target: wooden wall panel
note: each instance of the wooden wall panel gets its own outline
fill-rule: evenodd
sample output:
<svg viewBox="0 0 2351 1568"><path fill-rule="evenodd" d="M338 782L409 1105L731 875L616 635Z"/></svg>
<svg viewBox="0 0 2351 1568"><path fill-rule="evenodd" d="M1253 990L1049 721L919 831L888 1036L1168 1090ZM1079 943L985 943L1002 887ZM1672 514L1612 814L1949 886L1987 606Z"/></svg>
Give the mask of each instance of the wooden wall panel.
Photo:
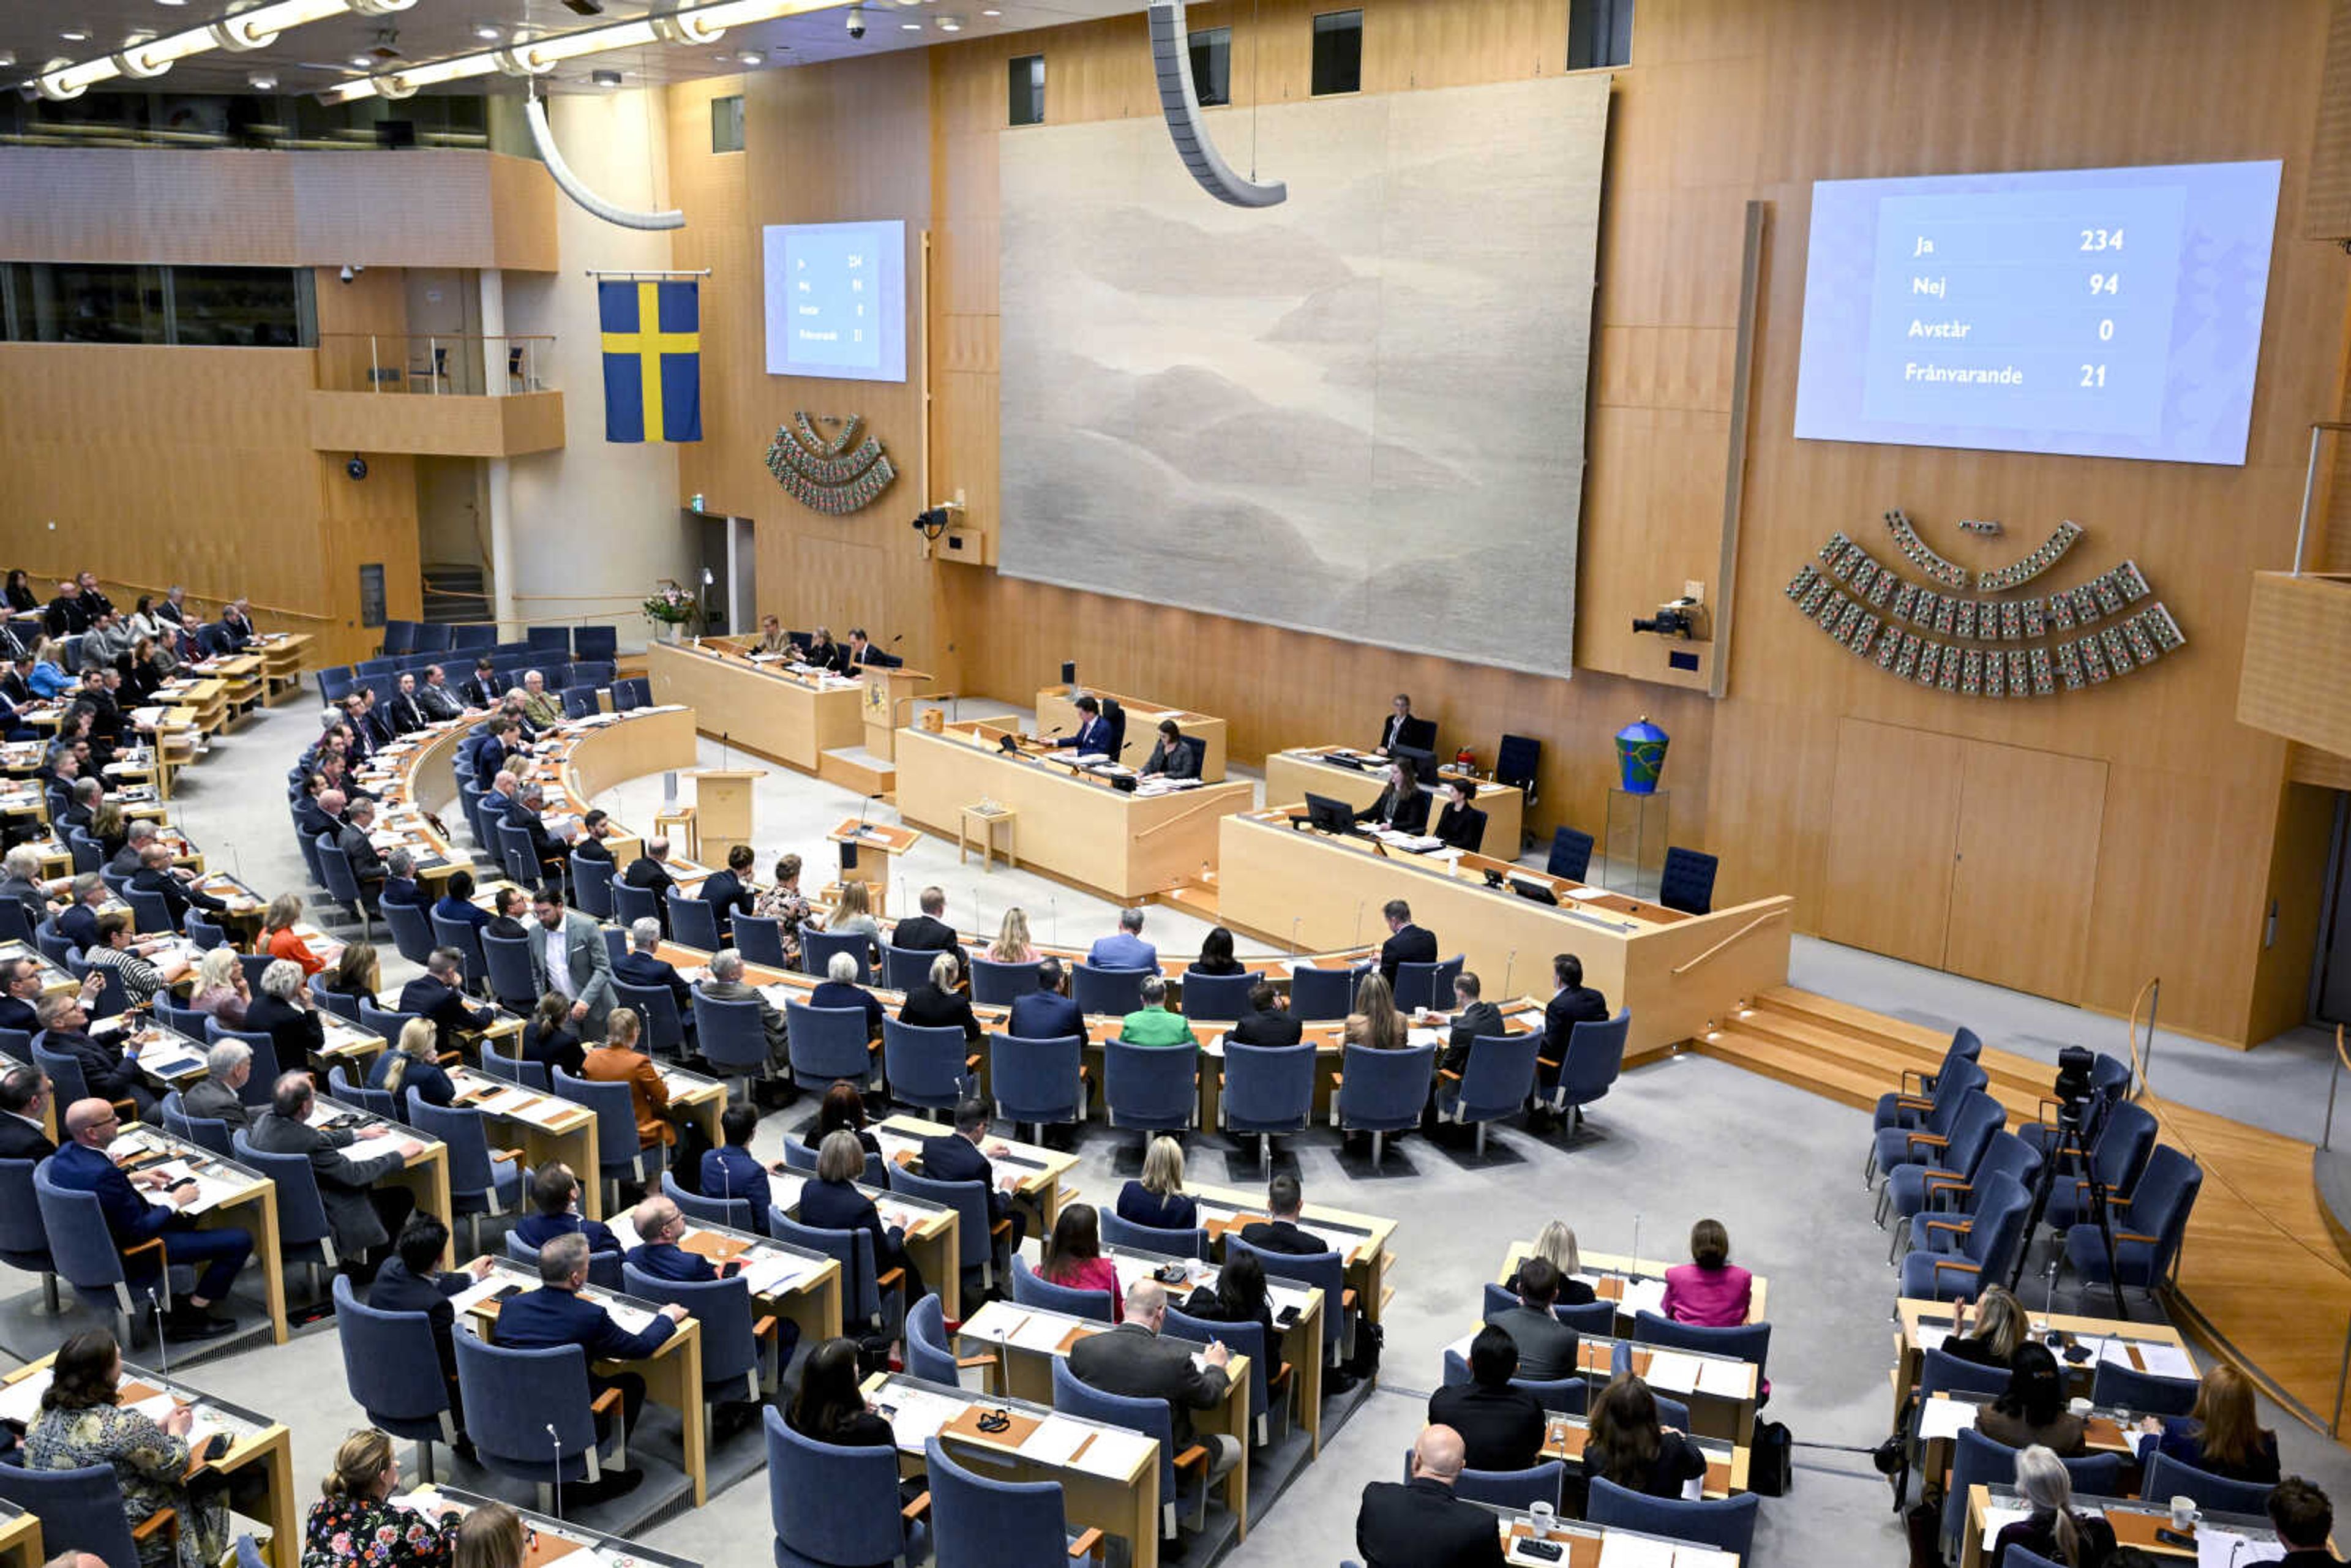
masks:
<svg viewBox="0 0 2351 1568"><path fill-rule="evenodd" d="M2322 916L2337 800L2335 789L2293 781L2283 785L2263 910L2275 909L2275 933L2257 950L2252 1033L2254 1039L2267 1038L2307 1020L2310 1011L2312 966L2305 956L2315 946Z"/></svg>
<svg viewBox="0 0 2351 1568"><path fill-rule="evenodd" d="M1833 799L1835 829L1830 836L1822 930L1831 940L1865 947L1931 967L1943 966L1949 935L1950 905L1967 748L1956 739L1847 718L1840 727Z"/></svg>

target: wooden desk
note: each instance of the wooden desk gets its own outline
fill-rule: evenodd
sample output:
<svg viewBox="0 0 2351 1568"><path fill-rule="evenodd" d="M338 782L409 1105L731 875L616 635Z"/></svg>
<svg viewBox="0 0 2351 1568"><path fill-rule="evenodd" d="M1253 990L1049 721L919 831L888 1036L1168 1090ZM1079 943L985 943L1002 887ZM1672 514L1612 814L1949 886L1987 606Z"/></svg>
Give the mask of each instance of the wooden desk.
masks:
<svg viewBox="0 0 2351 1568"><path fill-rule="evenodd" d="M555 1160L581 1175L580 1194L583 1213L588 1218L603 1219L603 1183L594 1176L601 1169L596 1115L583 1106L491 1077L472 1068L457 1067L449 1072L456 1091L455 1105L477 1110L498 1125L496 1145L521 1150L526 1202L532 1170Z"/></svg>
<svg viewBox="0 0 2351 1568"><path fill-rule="evenodd" d="M368 1128L385 1127L385 1135L366 1142L392 1147L403 1143L417 1145L420 1151L406 1157L402 1169L381 1179L404 1187L413 1195L417 1211L433 1214L455 1237L455 1226L446 1145L402 1124L321 1093L316 1097L314 1112L351 1118ZM454 1265L453 1243L444 1243L443 1267ZM353 1146L371 1157L378 1150L355 1143Z"/></svg>
<svg viewBox="0 0 2351 1568"><path fill-rule="evenodd" d="M761 768L695 768L685 775L695 781L696 857L722 866L733 847L753 843L753 785L768 774Z"/></svg>
<svg viewBox="0 0 2351 1568"><path fill-rule="evenodd" d="M2169 1528L2168 1500L2147 1501L2085 1497L2075 1495L2074 1510L2100 1512L2114 1530L2118 1547L2134 1547L2149 1554L2194 1563L2199 1554L2192 1537L2199 1531L2220 1529L2260 1543L2273 1543L2278 1539L2266 1516L2230 1514L2206 1509L2188 1533L2192 1539L2184 1548L2156 1540L2157 1527ZM1959 1568L1980 1568L1991 1560L1984 1538L2009 1517L2022 1517L2026 1508L2022 1495L2009 1488L1991 1489L1979 1483L1970 1487Z"/></svg>
<svg viewBox="0 0 2351 1568"><path fill-rule="evenodd" d="M1040 688L1035 702L1037 733L1044 735L1058 729L1062 736L1075 735L1083 718L1074 705L1081 694L1117 702L1127 715L1123 738L1130 744L1123 760L1139 769L1157 742L1156 727L1164 720L1174 719L1186 737L1201 740L1205 746L1200 777L1205 783L1221 782L1226 777L1228 755L1228 725L1225 719L1092 687L1057 685Z"/></svg>
<svg viewBox="0 0 2351 1568"><path fill-rule="evenodd" d="M1018 1178L1012 1193L1029 1203L1042 1217L1039 1235L1050 1238L1066 1197L1061 1180L1079 1161L1075 1154L991 1136L985 1141L987 1147L1005 1150L990 1158L999 1181L1008 1175ZM924 1139L953 1134L952 1127L904 1113L893 1115L872 1128L886 1158L919 1166L919 1148Z"/></svg>
<svg viewBox="0 0 2351 1568"><path fill-rule="evenodd" d="M1004 756L996 747L994 726L959 723L936 735L911 728L898 736L897 778L899 810L904 820L944 834L956 831L962 807L985 798L1018 810L1025 826L1019 847L1023 862L1071 883L1130 903L1193 882L1218 861L1218 819L1252 804L1254 786L1238 781L1148 797L1115 789L1106 781L1051 762Z"/></svg>
<svg viewBox="0 0 2351 1568"><path fill-rule="evenodd" d="M2091 1341L2119 1340L2135 1370L2163 1370L2147 1366L2145 1352L2149 1346L2167 1358L2173 1353L2187 1359L2186 1371L2173 1370L2171 1375L2198 1376L2195 1356L2179 1330L2168 1324L2036 1312L2030 1314L2035 1334L2058 1333ZM1896 1361L1892 1375L1896 1417L1907 1410L1919 1375L1925 1349L1940 1343L1951 1325L1954 1312L1950 1303L1904 1297L1897 1301ZM2064 1360L2061 1352L2060 1367L2069 1369L2069 1381L2083 1385L2075 1392L2086 1394L2097 1355L2076 1364Z"/></svg>
<svg viewBox="0 0 2351 1568"><path fill-rule="evenodd" d="M189 1474L256 1479L259 1490L258 1511L246 1516L261 1520L273 1532L266 1560L276 1568L298 1568L302 1548L300 1516L303 1498L297 1492L291 1466L290 1434L283 1424L204 1394L183 1381L160 1375L125 1362L117 1392L125 1406L167 1394L176 1405L193 1407L196 1417L191 1437L200 1439L213 1431L225 1431L232 1438L231 1448L216 1460L192 1459ZM49 1384L54 1352L0 1380L0 1387L27 1397Z"/></svg>
<svg viewBox="0 0 2351 1568"><path fill-rule="evenodd" d="M970 1455L990 1476L1015 1480L1052 1479L1061 1484L1066 1519L1072 1527L1095 1529L1128 1542L1133 1568L1157 1568L1161 1555L1160 1462L1156 1440L1037 1405L895 1375L876 1374L866 1381L863 1391L890 1418L904 1475L923 1473L925 1439L935 1436L962 1462ZM1064 1434L1072 1427L1087 1432L1066 1460L1023 1450L1039 1431ZM1003 1410L1026 1419L998 1437L978 1433L967 1417L973 1413Z"/></svg>
<svg viewBox="0 0 2351 1568"><path fill-rule="evenodd" d="M589 1528L508 1503L525 1521L528 1543L523 1560L524 1568L544 1568L576 1552L585 1552L580 1563L603 1564L645 1564L652 1568L701 1568L695 1562L658 1552L631 1539L598 1533ZM465 1515L501 1500L430 1483L391 1501L423 1512L441 1506Z"/></svg>
<svg viewBox="0 0 2351 1568"><path fill-rule="evenodd" d="M1292 829L1285 810L1221 817L1220 910L1224 924L1311 950L1362 945L1379 926L1379 910L1392 897L1408 899L1416 924L1436 933L1440 956L1463 955L1491 997L1551 990L1550 956L1564 950L1581 956L1586 983L1631 1013L1627 1056L1657 1051L1702 1034L1748 997L1787 981L1793 899L1782 894L1693 917L1595 890L1583 902L1601 911L1543 904L1484 884L1485 857L1463 857L1458 862L1394 851L1379 853L1372 841ZM1506 873L1570 889L1582 887L1512 865Z"/></svg>
<svg viewBox="0 0 2351 1568"><path fill-rule="evenodd" d="M864 821L861 818L846 818L826 835L827 841L837 845L855 843L858 858L855 878L867 883L873 893L875 914L881 914L881 898L886 891L895 856L905 854L919 843L923 834L909 828Z"/></svg>
<svg viewBox="0 0 2351 1568"><path fill-rule="evenodd" d="M40 1522L37 1518L5 1502L0 1502L0 1568L40 1568L45 1560Z"/></svg>
<svg viewBox="0 0 2351 1568"><path fill-rule="evenodd" d="M1307 791L1344 801L1354 810L1371 807L1384 790L1387 776L1383 768L1356 768L1326 759L1332 752L1358 752L1358 748L1338 746L1292 747L1269 754L1264 764L1267 806L1302 800ZM1458 774L1447 768L1443 776L1458 779L1473 792L1470 804L1489 814L1480 851L1505 861L1516 859L1524 831L1525 796L1522 789ZM1430 798L1429 821L1432 831L1442 804L1432 787L1422 786Z"/></svg>
<svg viewBox="0 0 2351 1568"><path fill-rule="evenodd" d="M1301 1227L1329 1240L1343 1259L1349 1288L1356 1293L1356 1307L1372 1322L1379 1322L1393 1291L1384 1282L1387 1246L1395 1229L1395 1220L1308 1202L1301 1207ZM1270 1217L1262 1194L1214 1185L1187 1182L1184 1190L1196 1201L1201 1226L1209 1231L1212 1244L1221 1247L1226 1233Z"/></svg>
<svg viewBox="0 0 2351 1568"><path fill-rule="evenodd" d="M1653 1292L1635 1287L1635 1306L1625 1308L1626 1288L1636 1278L1645 1285L1661 1286L1667 1262L1649 1259L1635 1260L1626 1256L1578 1248L1579 1278L1594 1286L1596 1298L1618 1302L1620 1320L1629 1322L1633 1312L1644 1307L1663 1316L1662 1305L1649 1306L1645 1298ZM1513 1240L1494 1282L1506 1285L1534 1249L1531 1240ZM1768 1281L1762 1275L1753 1275L1748 1323L1767 1322Z"/></svg>
<svg viewBox="0 0 2351 1568"><path fill-rule="evenodd" d="M669 1091L671 1106L696 1122L712 1149L725 1146L720 1120L727 1102L727 1089L722 1082L695 1073L665 1061L655 1061L654 1066Z"/></svg>
<svg viewBox="0 0 2351 1568"><path fill-rule="evenodd" d="M1614 1526L1597 1526L1580 1521L1556 1520L1543 1531L1543 1539L1564 1549L1552 1568L1598 1568L1610 1558L1610 1542L1639 1542L1673 1549L1672 1559L1677 1568L1686 1563L1692 1568L1740 1568L1740 1554ZM1475 1503L1494 1516L1508 1563L1531 1563L1534 1559L1509 1556L1516 1542L1535 1533L1531 1525L1520 1511ZM1658 1562L1662 1558L1644 1557L1644 1562Z"/></svg>
<svg viewBox="0 0 2351 1568"><path fill-rule="evenodd" d="M275 1183L250 1167L218 1157L198 1145L174 1137L158 1125L135 1124L118 1134L107 1153L126 1172L183 1159L207 1188L196 1203L184 1209L200 1228L245 1228L254 1241L251 1265L261 1269L274 1342L282 1344L289 1339Z"/></svg>
<svg viewBox="0 0 2351 1568"><path fill-rule="evenodd" d="M725 736L731 744L814 774L825 751L856 747L862 742L864 683L845 677L793 674L786 664L757 663L726 640L705 639L701 646L653 643L645 654L654 701L682 704L693 709L705 733Z"/></svg>
<svg viewBox="0 0 2351 1568"><path fill-rule="evenodd" d="M258 655L265 689L264 704L274 705L279 697L299 692L302 680L302 667L313 640L308 633L270 632L261 636L246 652Z"/></svg>
<svg viewBox="0 0 2351 1568"><path fill-rule="evenodd" d="M805 1343L814 1346L841 1334L843 1319L842 1273L837 1261L819 1252L735 1228L689 1218L678 1245L718 1263L743 1260L754 1300L767 1309L795 1322Z"/></svg>
<svg viewBox="0 0 2351 1568"><path fill-rule="evenodd" d="M1286 1325L1276 1321L1277 1345L1273 1347L1271 1374L1278 1375L1282 1364L1290 1366L1298 1381L1296 1392L1300 1423L1309 1434L1311 1457L1319 1457L1322 1430L1321 1408L1324 1370L1325 1302L1322 1290L1270 1275L1267 1280L1267 1296L1277 1321L1286 1310L1295 1308L1297 1316ZM1213 1263L1133 1248L1103 1245L1101 1255L1112 1260L1124 1290L1142 1276L1178 1263L1186 1270L1184 1283L1166 1286L1170 1304L1179 1307L1189 1291L1204 1287L1214 1290L1222 1270Z"/></svg>
<svg viewBox="0 0 2351 1568"><path fill-rule="evenodd" d="M1750 1450L1724 1439L1692 1436L1692 1439L1707 1458L1707 1472L1701 1486L1705 1498L1722 1499L1749 1490ZM1589 1418L1584 1416L1546 1411L1546 1434L1540 1458L1558 1458L1580 1468L1589 1438Z"/></svg>

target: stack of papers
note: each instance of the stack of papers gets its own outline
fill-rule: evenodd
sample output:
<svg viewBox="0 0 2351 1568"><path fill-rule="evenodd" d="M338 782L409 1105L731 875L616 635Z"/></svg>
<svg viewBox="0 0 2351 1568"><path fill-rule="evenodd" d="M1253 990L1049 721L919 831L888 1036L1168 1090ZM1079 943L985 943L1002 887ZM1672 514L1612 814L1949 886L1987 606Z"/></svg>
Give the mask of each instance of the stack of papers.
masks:
<svg viewBox="0 0 2351 1568"><path fill-rule="evenodd" d="M2029 1518L2028 1511L2021 1508L1993 1503L1985 1509L1982 1540L1985 1550L1989 1552L1995 1543L2000 1531L2009 1524Z"/></svg>
<svg viewBox="0 0 2351 1568"><path fill-rule="evenodd" d="M1683 1353L1665 1350L1653 1350L1644 1379L1653 1387L1677 1393L1688 1393L1696 1391L1702 1366L1699 1357Z"/></svg>
<svg viewBox="0 0 2351 1568"><path fill-rule="evenodd" d="M521 1281L522 1276L518 1270L511 1273L494 1268L487 1277L468 1286L451 1300L454 1312L461 1315L506 1286Z"/></svg>
<svg viewBox="0 0 2351 1568"><path fill-rule="evenodd" d="M2199 1525L2195 1532L2198 1568L2241 1568L2246 1564L2283 1560L2285 1547L2279 1540L2260 1541L2210 1526Z"/></svg>
<svg viewBox="0 0 2351 1568"><path fill-rule="evenodd" d="M788 1289L821 1269L823 1263L789 1253L772 1252L761 1249L747 1256L741 1275L752 1294L770 1295Z"/></svg>
<svg viewBox="0 0 2351 1568"><path fill-rule="evenodd" d="M1093 1439L1075 1459L1075 1468L1088 1474L1124 1479L1155 1448L1156 1439L1119 1428L1093 1427Z"/></svg>
<svg viewBox="0 0 2351 1568"><path fill-rule="evenodd" d="M2182 1347L2158 1342L2109 1339L2100 1343L2097 1360L2132 1367L2131 1350L2136 1347L2147 1375L2192 1380L2199 1376L2194 1363Z"/></svg>
<svg viewBox="0 0 2351 1568"><path fill-rule="evenodd" d="M1972 1428L1977 1413L1977 1406L1963 1401L1938 1396L1926 1402L1920 1416L1919 1440L1955 1439L1960 1432Z"/></svg>
<svg viewBox="0 0 2351 1568"><path fill-rule="evenodd" d="M181 1210L185 1213L200 1214L242 1193L244 1189L243 1183L233 1184L195 1169L189 1158L174 1158L145 1168L172 1181L191 1176L196 1184L197 1197L195 1201ZM151 1203L170 1206L170 1200L164 1193L153 1192L145 1195Z"/></svg>
<svg viewBox="0 0 2351 1568"><path fill-rule="evenodd" d="M37 1416L41 1399L51 1381L50 1368L43 1367L0 1389L0 1420L28 1427Z"/></svg>

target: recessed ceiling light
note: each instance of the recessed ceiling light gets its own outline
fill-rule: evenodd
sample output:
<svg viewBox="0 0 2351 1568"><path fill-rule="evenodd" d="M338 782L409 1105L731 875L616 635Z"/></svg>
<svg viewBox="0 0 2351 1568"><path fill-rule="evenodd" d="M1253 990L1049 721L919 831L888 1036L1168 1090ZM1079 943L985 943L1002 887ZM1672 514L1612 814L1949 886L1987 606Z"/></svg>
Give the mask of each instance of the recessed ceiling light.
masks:
<svg viewBox="0 0 2351 1568"><path fill-rule="evenodd" d="M255 90L266 93L274 91L278 84L275 76L263 72L256 72L249 75L248 83Z"/></svg>
<svg viewBox="0 0 2351 1568"><path fill-rule="evenodd" d="M959 18L952 16L942 16L938 21L937 25L942 31L953 33L959 31L963 25Z"/></svg>
<svg viewBox="0 0 2351 1568"><path fill-rule="evenodd" d="M1002 14L1001 9L992 8L984 8L980 14L986 17L1000 17Z"/></svg>
<svg viewBox="0 0 2351 1568"><path fill-rule="evenodd" d="M501 40L505 36L502 28L494 23L481 22L474 25L472 30L475 37L482 41L494 42Z"/></svg>
<svg viewBox="0 0 2351 1568"><path fill-rule="evenodd" d="M735 57L738 62L747 67L762 65L765 61L766 56L756 50L747 50L741 52Z"/></svg>
<svg viewBox="0 0 2351 1568"><path fill-rule="evenodd" d="M620 70L609 68L599 68L590 71L590 82L597 87L616 88L622 84L624 75Z"/></svg>
<svg viewBox="0 0 2351 1568"><path fill-rule="evenodd" d="M88 42L90 37L89 30L77 28L62 31L59 37L65 41L78 43Z"/></svg>

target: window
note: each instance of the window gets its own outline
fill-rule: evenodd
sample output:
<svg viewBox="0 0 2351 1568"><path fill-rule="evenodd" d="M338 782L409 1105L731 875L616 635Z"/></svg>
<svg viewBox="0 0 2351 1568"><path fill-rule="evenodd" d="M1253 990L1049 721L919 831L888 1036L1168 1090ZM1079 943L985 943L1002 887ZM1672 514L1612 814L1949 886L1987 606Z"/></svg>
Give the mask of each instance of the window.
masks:
<svg viewBox="0 0 2351 1568"><path fill-rule="evenodd" d="M1198 102L1204 107L1229 104L1229 26L1191 31L1188 37L1191 72Z"/></svg>
<svg viewBox="0 0 2351 1568"><path fill-rule="evenodd" d="M308 269L230 267L151 267L16 263L0 265L0 337L16 341L294 348L316 342L311 275Z"/></svg>
<svg viewBox="0 0 2351 1568"><path fill-rule="evenodd" d="M1362 42L1362 11L1353 10L1314 16L1312 25L1311 92L1316 96L1355 92L1361 89Z"/></svg>
<svg viewBox="0 0 2351 1568"><path fill-rule="evenodd" d="M1567 68L1581 69L1618 66L1629 64L1634 0L1570 0Z"/></svg>
<svg viewBox="0 0 2351 1568"><path fill-rule="evenodd" d="M303 340L297 274L288 268L221 267L168 268L174 342L183 345L298 347Z"/></svg>
<svg viewBox="0 0 2351 1568"><path fill-rule="evenodd" d="M1042 54L1013 57L1008 63L1008 123L1017 126L1044 123L1045 115L1045 61Z"/></svg>
<svg viewBox="0 0 2351 1568"><path fill-rule="evenodd" d="M711 102L711 149L714 154L742 152L745 146L743 97L738 94L716 98Z"/></svg>

